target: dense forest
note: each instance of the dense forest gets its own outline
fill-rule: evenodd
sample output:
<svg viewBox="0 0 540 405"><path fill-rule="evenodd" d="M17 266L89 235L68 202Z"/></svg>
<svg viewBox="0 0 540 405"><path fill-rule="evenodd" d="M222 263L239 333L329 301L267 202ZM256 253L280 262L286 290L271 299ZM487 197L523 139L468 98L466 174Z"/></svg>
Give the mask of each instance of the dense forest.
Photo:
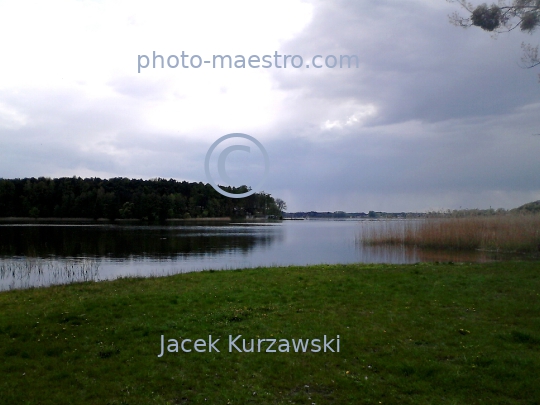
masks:
<svg viewBox="0 0 540 405"><path fill-rule="evenodd" d="M270 215L279 216L284 204L280 199L275 200L270 194L260 192L244 198L232 199L219 194L208 184L163 179L141 180L122 178L103 179L97 178L41 178L0 179L0 217L67 218L78 218L136 219L152 221L163 221L174 218L183 219L194 218L264 216ZM246 185L238 188L223 188L229 193L243 193L248 191Z"/></svg>

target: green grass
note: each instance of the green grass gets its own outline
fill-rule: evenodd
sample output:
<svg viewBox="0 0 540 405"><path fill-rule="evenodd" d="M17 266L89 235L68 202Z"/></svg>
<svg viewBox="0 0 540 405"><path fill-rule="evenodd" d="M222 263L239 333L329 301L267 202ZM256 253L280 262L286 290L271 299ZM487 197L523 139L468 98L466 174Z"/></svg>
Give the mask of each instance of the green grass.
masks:
<svg viewBox="0 0 540 405"><path fill-rule="evenodd" d="M152 279L122 279L110 282L88 283L0 293L0 404L13 404L339 404L540 404L540 262L506 262L485 264L329 265L195 273ZM252 338L316 338L325 335L342 337L340 353L229 353L224 342L229 334ZM220 353L167 353L159 359L161 333L168 339L221 337Z"/></svg>

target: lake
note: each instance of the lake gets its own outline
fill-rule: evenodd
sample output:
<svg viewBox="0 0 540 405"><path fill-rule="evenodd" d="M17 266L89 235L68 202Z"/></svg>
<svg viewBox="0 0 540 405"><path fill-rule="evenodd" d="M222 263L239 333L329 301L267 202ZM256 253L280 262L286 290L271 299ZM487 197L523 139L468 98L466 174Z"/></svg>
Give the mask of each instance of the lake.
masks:
<svg viewBox="0 0 540 405"><path fill-rule="evenodd" d="M404 247L361 246L362 233L371 227L385 226L389 223L399 225L399 221L337 220L307 220L262 223L206 222L184 222L180 225L155 226L96 224L0 224L0 290L52 285L75 281L112 279L128 276L161 276L193 271L294 265L349 263L413 263L423 261L488 261L496 258L486 253L478 252L468 253L426 252Z"/></svg>

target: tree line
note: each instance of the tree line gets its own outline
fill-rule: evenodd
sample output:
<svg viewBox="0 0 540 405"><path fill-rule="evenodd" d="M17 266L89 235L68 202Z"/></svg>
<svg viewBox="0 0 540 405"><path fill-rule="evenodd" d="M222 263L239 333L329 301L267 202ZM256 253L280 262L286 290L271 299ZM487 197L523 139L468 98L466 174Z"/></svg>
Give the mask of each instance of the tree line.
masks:
<svg viewBox="0 0 540 405"><path fill-rule="evenodd" d="M208 218L213 217L280 216L285 202L264 192L256 193L244 198L232 199L219 194L211 185L200 182L190 182L159 178L150 180L119 178L103 179L97 178L41 178L0 179L0 217L67 218L77 218L137 219L151 221L163 221L170 219ZM250 191L247 186L223 188L228 192L238 194Z"/></svg>

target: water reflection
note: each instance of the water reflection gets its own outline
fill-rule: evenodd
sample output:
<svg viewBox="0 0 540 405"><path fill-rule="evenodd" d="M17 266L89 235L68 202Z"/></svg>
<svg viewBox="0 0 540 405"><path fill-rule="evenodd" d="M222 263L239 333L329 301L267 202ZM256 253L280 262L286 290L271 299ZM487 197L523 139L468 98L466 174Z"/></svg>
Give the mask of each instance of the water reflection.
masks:
<svg viewBox="0 0 540 405"><path fill-rule="evenodd" d="M158 276L210 269L227 269L263 266L277 266L363 262L368 263L413 263L426 261L453 262L465 261L480 262L501 259L488 252L452 252L426 251L398 246L364 246L361 242L363 232L378 226L394 226L386 221L333 221L312 220L265 224L215 224L171 226L57 225L52 224L30 225L0 225L0 290L57 284L76 281L113 279L125 276Z"/></svg>
<svg viewBox="0 0 540 405"><path fill-rule="evenodd" d="M256 245L269 245L279 238L279 229L272 225L254 227L248 225L220 226L141 226L87 225L55 225L42 224L38 225L0 225L0 257L22 256L27 257L103 257L121 259L138 257L153 258L171 258L183 255L217 253L233 249L246 253L253 249Z"/></svg>
<svg viewBox="0 0 540 405"><path fill-rule="evenodd" d="M486 262L503 259L502 255L497 255L493 253L476 251L472 252L448 251L439 251L418 249L414 247L396 246L358 246L366 263L407 263L430 262Z"/></svg>

